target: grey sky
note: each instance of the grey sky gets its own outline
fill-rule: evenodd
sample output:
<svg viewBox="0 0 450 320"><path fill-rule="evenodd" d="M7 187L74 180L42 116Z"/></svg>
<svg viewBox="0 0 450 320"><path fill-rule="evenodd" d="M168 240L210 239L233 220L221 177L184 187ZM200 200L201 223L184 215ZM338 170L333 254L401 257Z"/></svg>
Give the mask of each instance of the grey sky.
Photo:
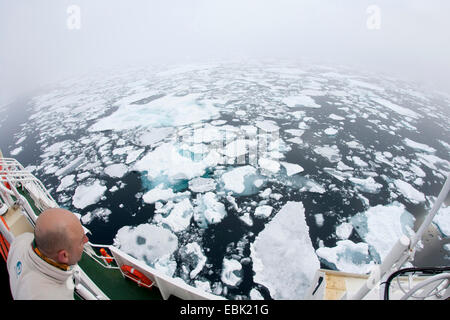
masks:
<svg viewBox="0 0 450 320"><path fill-rule="evenodd" d="M0 105L20 93L60 78L94 70L99 67L107 67L121 65L136 65L149 63L202 61L211 59L256 58L291 59L305 58L329 64L343 64L371 71L382 72L404 79L409 79L439 90L450 92L450 0L382 0L378 1L354 0L148 0L69 0L0 0ZM380 29L369 30L366 23L370 15L365 11L371 5L376 5L380 10ZM70 14L66 10L71 4L80 7L80 29L69 29L67 24Z"/></svg>

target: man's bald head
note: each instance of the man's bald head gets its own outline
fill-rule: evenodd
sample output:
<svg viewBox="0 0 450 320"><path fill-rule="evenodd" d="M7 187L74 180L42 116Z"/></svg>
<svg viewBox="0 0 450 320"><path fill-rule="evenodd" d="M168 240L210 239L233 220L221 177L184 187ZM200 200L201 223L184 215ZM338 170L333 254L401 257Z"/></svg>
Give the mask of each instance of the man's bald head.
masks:
<svg viewBox="0 0 450 320"><path fill-rule="evenodd" d="M82 246L88 240L84 241L85 236L84 231L78 218L70 211L60 208L52 208L44 211L38 216L34 232L36 245L41 252L48 257L60 263L75 264L81 256L81 252L79 253L80 257L78 257L78 252L79 243L82 242ZM71 257L67 259L59 257L61 251L65 251L66 253L70 253ZM78 251L75 253L74 250Z"/></svg>

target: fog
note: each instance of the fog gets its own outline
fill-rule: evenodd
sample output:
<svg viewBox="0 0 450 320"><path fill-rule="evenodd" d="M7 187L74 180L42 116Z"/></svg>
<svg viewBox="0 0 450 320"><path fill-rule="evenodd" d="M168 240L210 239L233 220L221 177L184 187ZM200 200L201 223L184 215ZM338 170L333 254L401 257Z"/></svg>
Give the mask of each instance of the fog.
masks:
<svg viewBox="0 0 450 320"><path fill-rule="evenodd" d="M450 93L450 0L384 0L380 1L350 0L141 0L69 0L0 0L0 105L7 103L19 95L66 77L121 66L141 66L165 63L187 63L226 59L303 59L329 65L346 65L359 70L383 73L401 79L417 82L425 89L434 89Z"/></svg>

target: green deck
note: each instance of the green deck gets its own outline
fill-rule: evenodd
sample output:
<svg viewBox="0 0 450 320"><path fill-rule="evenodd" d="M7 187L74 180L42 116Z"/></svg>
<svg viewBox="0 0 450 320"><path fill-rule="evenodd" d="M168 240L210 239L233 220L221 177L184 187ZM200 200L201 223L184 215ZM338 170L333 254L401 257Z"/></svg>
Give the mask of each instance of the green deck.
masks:
<svg viewBox="0 0 450 320"><path fill-rule="evenodd" d="M163 299L158 288L154 286L151 288L139 287L136 283L129 279L123 277L121 272L117 269L107 269L102 266L91 258L88 254L84 253L78 264L94 283L112 300L161 300Z"/></svg>

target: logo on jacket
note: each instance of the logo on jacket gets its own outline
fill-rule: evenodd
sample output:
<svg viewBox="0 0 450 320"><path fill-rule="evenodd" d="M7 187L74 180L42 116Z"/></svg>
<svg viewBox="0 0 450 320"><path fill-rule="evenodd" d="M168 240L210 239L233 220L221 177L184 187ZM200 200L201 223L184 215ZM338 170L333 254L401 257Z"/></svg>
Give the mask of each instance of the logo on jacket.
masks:
<svg viewBox="0 0 450 320"><path fill-rule="evenodd" d="M21 275L22 269L22 265L21 261L18 261L15 267L15 269L17 277L19 277L20 273Z"/></svg>

